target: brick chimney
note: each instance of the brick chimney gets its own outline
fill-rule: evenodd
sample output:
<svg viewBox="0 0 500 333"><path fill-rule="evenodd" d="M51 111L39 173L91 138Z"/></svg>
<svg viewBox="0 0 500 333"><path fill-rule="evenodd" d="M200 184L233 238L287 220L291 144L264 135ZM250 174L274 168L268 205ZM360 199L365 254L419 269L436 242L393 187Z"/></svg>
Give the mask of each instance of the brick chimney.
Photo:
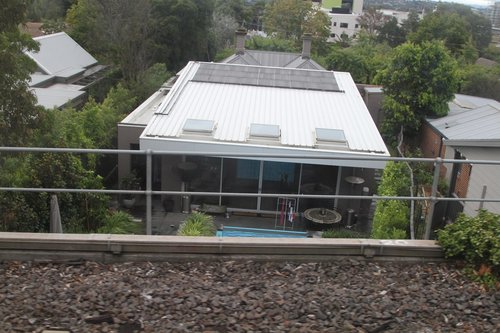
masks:
<svg viewBox="0 0 500 333"><path fill-rule="evenodd" d="M236 50L236 54L244 54L245 48L245 41L247 33L247 30L243 28L240 28L236 30L236 40L235 44Z"/></svg>
<svg viewBox="0 0 500 333"><path fill-rule="evenodd" d="M304 33L303 38L302 36L303 44L302 55L302 59L310 59L311 53L312 34L310 33Z"/></svg>

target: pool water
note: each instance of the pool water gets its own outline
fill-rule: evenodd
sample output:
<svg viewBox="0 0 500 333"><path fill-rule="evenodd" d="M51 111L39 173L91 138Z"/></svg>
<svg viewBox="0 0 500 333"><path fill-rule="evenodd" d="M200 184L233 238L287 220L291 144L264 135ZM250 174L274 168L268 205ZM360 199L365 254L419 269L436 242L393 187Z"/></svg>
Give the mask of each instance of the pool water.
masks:
<svg viewBox="0 0 500 333"><path fill-rule="evenodd" d="M217 230L217 237L250 237L273 238L307 238L307 232L290 231L282 230L266 229L254 228L236 227L224 226L223 230Z"/></svg>

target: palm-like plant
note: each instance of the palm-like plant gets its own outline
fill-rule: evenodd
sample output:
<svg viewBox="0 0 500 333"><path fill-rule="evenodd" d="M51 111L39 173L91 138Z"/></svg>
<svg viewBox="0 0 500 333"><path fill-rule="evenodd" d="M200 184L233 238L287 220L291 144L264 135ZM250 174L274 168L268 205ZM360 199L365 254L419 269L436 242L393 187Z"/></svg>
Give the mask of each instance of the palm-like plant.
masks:
<svg viewBox="0 0 500 333"><path fill-rule="evenodd" d="M197 212L193 212L180 226L177 234L180 236L214 236L216 229L212 216L203 213Z"/></svg>

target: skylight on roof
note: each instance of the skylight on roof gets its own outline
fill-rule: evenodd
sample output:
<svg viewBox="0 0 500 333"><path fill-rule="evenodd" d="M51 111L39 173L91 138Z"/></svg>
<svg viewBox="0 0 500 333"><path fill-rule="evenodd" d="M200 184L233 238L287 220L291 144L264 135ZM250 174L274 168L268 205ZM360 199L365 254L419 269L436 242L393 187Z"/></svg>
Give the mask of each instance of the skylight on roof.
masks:
<svg viewBox="0 0 500 333"><path fill-rule="evenodd" d="M279 138L280 136L280 129L278 125L262 124L258 124L252 123L250 126L250 133L249 133L251 137L270 138Z"/></svg>
<svg viewBox="0 0 500 333"><path fill-rule="evenodd" d="M345 139L344 131L339 129L320 128L316 128L316 137L317 141L334 142L346 142L346 137Z"/></svg>
<svg viewBox="0 0 500 333"><path fill-rule="evenodd" d="M190 119L186 119L183 129L184 132L190 132L195 133L208 134L212 133L215 127L215 122L212 120Z"/></svg>

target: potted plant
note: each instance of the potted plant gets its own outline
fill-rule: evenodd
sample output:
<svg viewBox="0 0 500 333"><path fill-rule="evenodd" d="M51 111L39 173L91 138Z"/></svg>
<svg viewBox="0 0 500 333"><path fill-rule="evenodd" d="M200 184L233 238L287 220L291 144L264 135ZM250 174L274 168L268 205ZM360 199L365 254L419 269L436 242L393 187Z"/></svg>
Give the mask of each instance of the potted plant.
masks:
<svg viewBox="0 0 500 333"><path fill-rule="evenodd" d="M140 183L140 179L138 178L134 172L132 172L126 176L121 179L121 184L120 188L123 190L140 190L141 188ZM126 208L130 208L134 206L135 204L136 199L136 195L132 193L126 193L128 194L123 194L122 199L123 204Z"/></svg>

